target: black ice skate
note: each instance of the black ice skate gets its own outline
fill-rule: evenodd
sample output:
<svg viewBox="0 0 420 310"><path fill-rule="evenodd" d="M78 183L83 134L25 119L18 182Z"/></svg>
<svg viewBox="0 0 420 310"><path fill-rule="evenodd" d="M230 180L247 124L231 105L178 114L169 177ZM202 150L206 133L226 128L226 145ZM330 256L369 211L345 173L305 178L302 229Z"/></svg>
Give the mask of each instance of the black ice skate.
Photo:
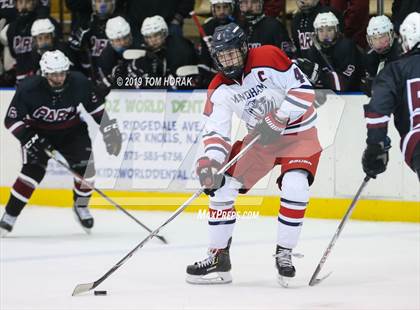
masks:
<svg viewBox="0 0 420 310"><path fill-rule="evenodd" d="M208 257L202 261L196 262L192 265L187 266L187 274L186 281L191 284L224 284L232 282L232 278L230 272L231 268L231 264L230 259L229 250L231 239L230 239L226 248L222 249L209 249L208 253Z"/></svg>
<svg viewBox="0 0 420 310"><path fill-rule="evenodd" d="M89 235L94 224L94 220L87 206L80 206L74 205L73 208L74 213L77 220L85 231L86 231Z"/></svg>
<svg viewBox="0 0 420 310"><path fill-rule="evenodd" d="M274 256L276 259L276 265L278 272L278 278L279 284L283 286L284 287L288 287L290 279L294 277L296 272L295 268L292 263L292 250L290 249L284 248L278 245L277 245L276 249L276 253Z"/></svg>
<svg viewBox="0 0 420 310"><path fill-rule="evenodd" d="M0 237L4 237L9 233L12 231L14 224L17 218L17 217L9 215L5 211L1 219L0 220Z"/></svg>

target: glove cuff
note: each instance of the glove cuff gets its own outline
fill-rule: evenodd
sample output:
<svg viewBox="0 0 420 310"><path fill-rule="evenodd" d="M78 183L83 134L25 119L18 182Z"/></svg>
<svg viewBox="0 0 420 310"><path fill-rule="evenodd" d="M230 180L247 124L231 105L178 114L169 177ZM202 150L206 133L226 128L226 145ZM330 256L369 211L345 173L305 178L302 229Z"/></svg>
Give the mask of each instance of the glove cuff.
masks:
<svg viewBox="0 0 420 310"><path fill-rule="evenodd" d="M200 172L200 171L205 168L209 168L209 167L217 169L218 172L222 166L219 162L206 156L203 156L198 159L196 163L196 172L198 176Z"/></svg>
<svg viewBox="0 0 420 310"><path fill-rule="evenodd" d="M275 112L272 112L267 115L266 115L264 119L266 124L273 130L277 132L283 132L287 124L287 122L281 121L275 114Z"/></svg>

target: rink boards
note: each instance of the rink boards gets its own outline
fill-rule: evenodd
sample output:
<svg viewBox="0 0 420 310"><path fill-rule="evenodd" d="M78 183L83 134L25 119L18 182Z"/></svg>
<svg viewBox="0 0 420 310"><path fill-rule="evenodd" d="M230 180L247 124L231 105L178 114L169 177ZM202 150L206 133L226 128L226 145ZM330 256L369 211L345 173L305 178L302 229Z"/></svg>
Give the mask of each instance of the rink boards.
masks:
<svg viewBox="0 0 420 310"><path fill-rule="evenodd" d="M117 118L124 138L123 151L118 158L108 156L95 124L89 130L92 139L97 173L96 185L108 193L127 209L148 210L174 210L197 189L198 183L194 174L194 161L201 151L201 144L198 138L202 127L201 114L205 92L189 92L115 91L108 96L107 109L112 116ZM320 218L341 218L363 178L360 160L364 148L366 132L362 107L368 100L366 96L353 94L344 96L329 96L327 103L318 109L319 120L318 125L320 139L324 148L315 182L311 188L311 200L306 216ZM399 150L399 137L391 124L389 132L393 147L390 152L390 161L387 171L369 184L352 217L359 219L374 220L420 222L420 189L415 175L405 164ZM29 203L38 205L67 207L71 205L71 191L72 181L67 172L51 162L46 177ZM274 169L272 173L259 182L249 195L240 197L237 203L237 210L255 212L261 215L277 215L279 204L279 191L275 183L280 169ZM1 168L0 173L0 204L4 204L8 198L10 188L20 168L20 157L18 143L2 125L0 131ZM14 94L14 90L1 90L0 116L3 121L9 103ZM242 137L246 131L235 118L232 128L232 140ZM196 201L187 211L205 209L208 200L204 197ZM106 209L106 202L94 195L91 206ZM86 116L88 123L93 122Z"/></svg>

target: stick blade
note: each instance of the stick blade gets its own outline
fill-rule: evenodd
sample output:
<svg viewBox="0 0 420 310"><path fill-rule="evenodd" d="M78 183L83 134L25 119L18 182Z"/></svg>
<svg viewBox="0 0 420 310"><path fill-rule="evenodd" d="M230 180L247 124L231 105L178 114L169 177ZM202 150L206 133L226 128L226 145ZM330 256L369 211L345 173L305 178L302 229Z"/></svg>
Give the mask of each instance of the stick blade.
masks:
<svg viewBox="0 0 420 310"><path fill-rule="evenodd" d="M93 281L92 283L82 284L78 284L75 288L72 294L72 296L75 296L80 294L83 293L87 292L95 288L95 284Z"/></svg>
<svg viewBox="0 0 420 310"><path fill-rule="evenodd" d="M318 278L314 277L310 280L309 285L310 286L314 286L320 283L332 274L332 272L329 272L328 274L321 278Z"/></svg>
<svg viewBox="0 0 420 310"><path fill-rule="evenodd" d="M123 52L123 58L127 60L132 60L140 58L145 56L146 55L146 51L141 49L128 49Z"/></svg>
<svg viewBox="0 0 420 310"><path fill-rule="evenodd" d="M164 244L168 244L168 242L165 237L164 237L160 235L156 235L155 237L162 241Z"/></svg>

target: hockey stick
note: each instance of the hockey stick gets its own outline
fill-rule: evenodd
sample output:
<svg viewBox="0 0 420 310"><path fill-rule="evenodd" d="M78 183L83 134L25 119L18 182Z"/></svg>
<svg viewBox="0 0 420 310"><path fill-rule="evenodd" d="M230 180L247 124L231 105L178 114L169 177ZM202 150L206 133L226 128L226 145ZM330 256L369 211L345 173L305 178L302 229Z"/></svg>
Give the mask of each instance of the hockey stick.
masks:
<svg viewBox="0 0 420 310"><path fill-rule="evenodd" d="M204 41L204 37L208 36L207 35L204 30L195 12L193 11L192 11L189 13L192 18L192 19L198 30L200 35L203 39ZM207 41L205 39L206 44L209 45Z"/></svg>
<svg viewBox="0 0 420 310"><path fill-rule="evenodd" d="M142 49L128 49L123 52L123 58L127 60L134 60L145 56L146 54L146 50Z"/></svg>
<svg viewBox="0 0 420 310"><path fill-rule="evenodd" d="M169 223L173 220L181 213L197 198L204 192L204 188L202 187L198 190L186 201L175 211L174 211L170 217L138 244L127 254L110 269L101 277L97 280L93 282L84 284L78 284L73 291L72 296L87 292L95 288L108 278L112 274L124 264L128 259L132 257L137 250L141 248L151 239L163 228ZM255 136L237 155L218 171L218 174L221 174L225 172L237 162L256 142L259 139L260 135Z"/></svg>
<svg viewBox="0 0 420 310"><path fill-rule="evenodd" d="M315 36L316 36L315 33L312 37L312 41L314 45L317 50L328 67L331 71L335 71L333 67L326 56L322 51L322 49L320 45Z"/></svg>
<svg viewBox="0 0 420 310"><path fill-rule="evenodd" d="M336 242L344 227L351 215L358 201L363 190L367 184L370 179L369 175L365 177L356 194L351 204L346 212L337 229L333 237L325 251L310 280L309 286L314 286L318 284L330 275L332 272L328 273L328 274L321 278L317 278L317 277L323 266L327 258Z"/></svg>
<svg viewBox="0 0 420 310"><path fill-rule="evenodd" d="M146 230L150 233L153 231L135 217L114 201L99 189L92 185L88 182L80 175L69 167L55 156L55 151L52 152L48 150L45 150L45 151L49 157L56 161L58 164L64 168L69 172L82 184L92 190L96 192L107 201L112 205L120 210L129 217ZM157 235L156 237L164 243L166 244L168 243L164 237L162 236Z"/></svg>

